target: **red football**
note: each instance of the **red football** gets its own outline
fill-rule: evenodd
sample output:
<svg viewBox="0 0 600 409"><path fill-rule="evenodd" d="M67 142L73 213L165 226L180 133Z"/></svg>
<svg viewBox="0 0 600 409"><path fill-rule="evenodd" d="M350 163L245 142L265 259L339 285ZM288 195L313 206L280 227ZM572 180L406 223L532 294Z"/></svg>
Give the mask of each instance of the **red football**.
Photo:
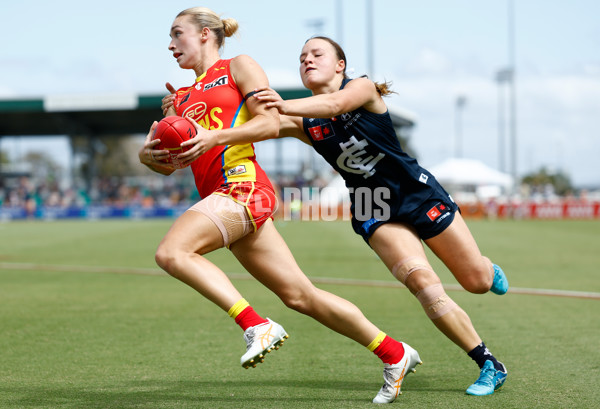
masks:
<svg viewBox="0 0 600 409"><path fill-rule="evenodd" d="M177 158L177 155L189 149L190 147L182 148L179 144L196 136L196 131L193 125L187 119L177 116L168 116L160 121L154 131L153 139L160 139L161 143L154 148L158 150L169 150L169 157L168 162L179 168L183 167Z"/></svg>

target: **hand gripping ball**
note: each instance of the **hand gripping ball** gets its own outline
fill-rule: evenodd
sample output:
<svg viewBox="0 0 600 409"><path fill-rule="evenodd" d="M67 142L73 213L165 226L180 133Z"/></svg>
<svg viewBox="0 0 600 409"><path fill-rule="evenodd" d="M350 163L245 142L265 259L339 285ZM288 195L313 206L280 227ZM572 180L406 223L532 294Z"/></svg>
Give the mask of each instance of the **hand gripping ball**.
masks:
<svg viewBox="0 0 600 409"><path fill-rule="evenodd" d="M177 116L168 116L160 121L154 131L153 139L159 139L162 141L154 148L158 150L165 150L169 151L169 157L166 162L172 163L176 168L180 168L184 167L177 158L177 155L191 148L191 145L183 148L179 144L196 136L196 131L192 123L187 119Z"/></svg>

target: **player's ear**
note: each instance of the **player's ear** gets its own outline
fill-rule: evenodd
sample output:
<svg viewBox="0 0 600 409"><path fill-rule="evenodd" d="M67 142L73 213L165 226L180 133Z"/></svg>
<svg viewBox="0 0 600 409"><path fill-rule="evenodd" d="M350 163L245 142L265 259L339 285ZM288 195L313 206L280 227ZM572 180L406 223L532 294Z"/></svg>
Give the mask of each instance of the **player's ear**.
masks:
<svg viewBox="0 0 600 409"><path fill-rule="evenodd" d="M201 40L207 40L211 30L207 27L203 27L201 31Z"/></svg>
<svg viewBox="0 0 600 409"><path fill-rule="evenodd" d="M346 65L345 61L342 59L338 61L336 65L336 73L341 73L345 71Z"/></svg>

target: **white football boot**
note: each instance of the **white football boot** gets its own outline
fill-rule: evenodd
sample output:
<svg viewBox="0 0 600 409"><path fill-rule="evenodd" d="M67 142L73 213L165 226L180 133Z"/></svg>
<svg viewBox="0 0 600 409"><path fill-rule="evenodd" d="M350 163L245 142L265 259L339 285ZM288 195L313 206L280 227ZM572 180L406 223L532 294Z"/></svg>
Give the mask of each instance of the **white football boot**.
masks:
<svg viewBox="0 0 600 409"><path fill-rule="evenodd" d="M274 349L277 350L289 336L281 325L267 318L268 322L247 328L244 334L244 339L247 344L247 351L241 358L241 364L244 368L255 367L259 363L264 362L265 355Z"/></svg>
<svg viewBox="0 0 600 409"><path fill-rule="evenodd" d="M404 349L404 357L397 363L392 365L388 364L384 364L383 377L385 382L376 396L373 400L373 403L392 403L401 393L401 386L405 376L411 372L416 372L415 366L422 364L422 362L417 351L404 342L402 342Z"/></svg>

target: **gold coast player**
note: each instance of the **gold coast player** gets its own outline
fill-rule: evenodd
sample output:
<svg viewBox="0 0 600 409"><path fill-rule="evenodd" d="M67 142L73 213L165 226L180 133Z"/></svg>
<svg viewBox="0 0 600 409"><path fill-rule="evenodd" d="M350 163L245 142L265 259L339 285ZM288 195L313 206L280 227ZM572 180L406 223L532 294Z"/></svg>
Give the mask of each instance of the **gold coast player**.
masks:
<svg viewBox="0 0 600 409"><path fill-rule="evenodd" d="M273 189L266 175L256 161L252 141L276 137L279 130L279 113L249 96L255 88L268 87L268 81L264 72L254 60L244 55L222 60L219 53L225 38L234 34L238 26L234 19L221 20L211 9L193 8L182 11L174 20L169 48L181 68L194 70L197 78L192 86L179 89L165 99L165 114L190 118L197 128L197 136L184 143L193 147L179 156L180 161L191 166L197 187L202 199L177 219L158 247L155 260L165 271L190 286L229 314L244 331L248 351L240 359L243 367L256 366L268 351L280 344L288 336L282 326L259 315L240 294L222 271L202 255L226 245L247 270L264 285L278 295L287 306L310 316L330 328L356 341L376 354L384 364L384 372L392 370L403 374L411 372L420 361L418 353L408 345L388 336L368 321L357 307L346 300L314 287L298 266L287 246L276 230L270 217L276 204ZM154 171L169 176L174 170L173 166L163 162L169 152L155 149L160 140L151 141L156 122L152 126L139 155L140 161ZM394 399L400 391L401 379L385 388L387 399Z"/></svg>
<svg viewBox="0 0 600 409"><path fill-rule="evenodd" d="M253 97L264 102L267 107L276 107L281 114L281 136L294 136L312 145L340 174L351 189L352 223L354 230L372 247L396 278L408 287L422 305L427 315L441 332L466 352L480 367L480 378L466 390L470 395L489 395L503 385L507 375L506 369L489 351L475 330L468 316L445 292L438 277L427 260L422 241L443 261L466 290L476 293L491 291L498 294L506 294L508 283L502 270L481 254L476 243L452 199L432 175L401 149L385 103L381 97L390 93L386 84L377 84L366 78L350 79L345 75L346 57L340 46L328 37L314 37L305 43L300 56L300 72L303 84L314 93L311 97L285 101L272 89L260 89Z"/></svg>

